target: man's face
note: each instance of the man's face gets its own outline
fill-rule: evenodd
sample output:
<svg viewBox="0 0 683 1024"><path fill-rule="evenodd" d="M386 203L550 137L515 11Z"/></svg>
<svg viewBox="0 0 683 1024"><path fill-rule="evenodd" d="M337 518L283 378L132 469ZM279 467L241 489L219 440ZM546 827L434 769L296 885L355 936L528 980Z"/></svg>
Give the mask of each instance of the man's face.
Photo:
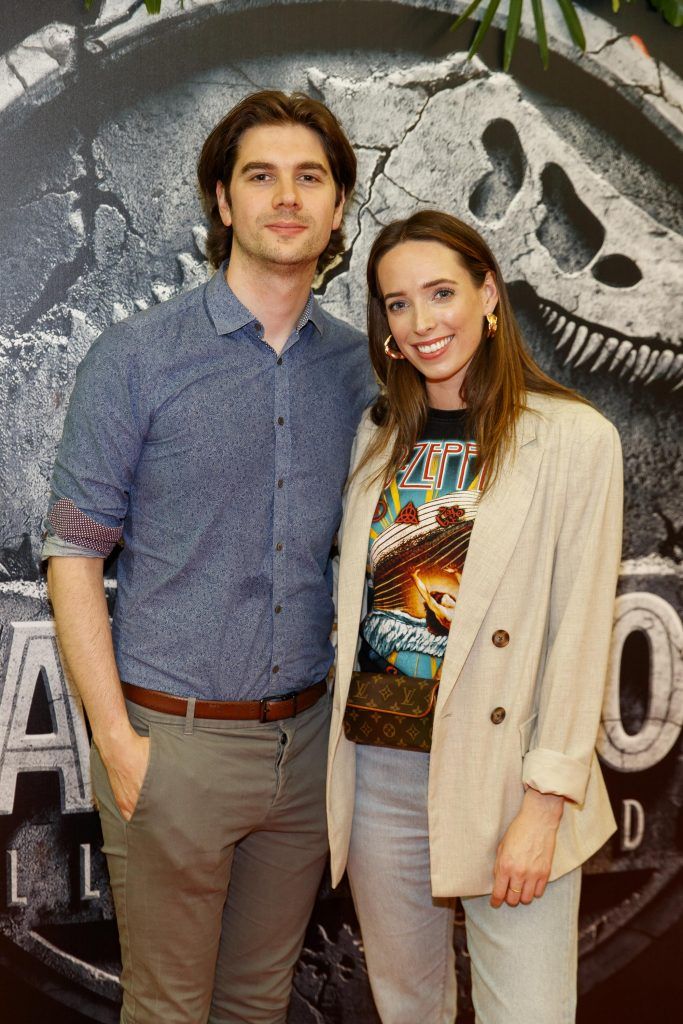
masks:
<svg viewBox="0 0 683 1024"><path fill-rule="evenodd" d="M264 264L292 267L315 263L328 244L331 232L341 225L344 201L343 195L337 203L335 183L328 160L318 135L312 130L301 125L253 126L241 136L228 194L221 183L216 184L222 222L233 229L232 259L241 255Z"/></svg>

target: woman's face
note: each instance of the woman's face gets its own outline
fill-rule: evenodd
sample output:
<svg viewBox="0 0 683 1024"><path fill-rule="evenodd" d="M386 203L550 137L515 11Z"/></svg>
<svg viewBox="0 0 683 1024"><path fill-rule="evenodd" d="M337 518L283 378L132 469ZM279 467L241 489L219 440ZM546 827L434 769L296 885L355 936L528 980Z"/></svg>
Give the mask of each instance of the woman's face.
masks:
<svg viewBox="0 0 683 1024"><path fill-rule="evenodd" d="M413 364L424 377L430 406L445 409L463 407L460 390L469 364L481 341L485 315L494 311L498 297L493 275L489 273L481 287L477 286L457 253L439 242L425 241L407 241L396 246L382 257L377 266L377 277L391 333L402 355Z"/></svg>

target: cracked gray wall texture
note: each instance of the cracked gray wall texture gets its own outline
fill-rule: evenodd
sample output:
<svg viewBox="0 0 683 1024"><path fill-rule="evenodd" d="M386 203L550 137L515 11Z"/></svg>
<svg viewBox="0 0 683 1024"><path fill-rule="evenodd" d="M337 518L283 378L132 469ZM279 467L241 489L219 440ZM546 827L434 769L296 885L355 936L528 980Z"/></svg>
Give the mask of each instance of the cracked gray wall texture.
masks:
<svg viewBox="0 0 683 1024"><path fill-rule="evenodd" d="M562 382L579 389L616 423L624 444L627 490L625 561L628 576L672 580L680 612L681 549L679 480L683 474L679 433L683 353L681 286L683 213L679 194L661 171L655 151L628 149L589 108L561 106L538 86L515 80L459 52L426 53L427 46L412 40L402 7L421 8L424 20L445 4L364 5L395 45L383 49L381 33L358 44L359 31L340 24L338 4L313 4L303 16L294 9L267 13L258 2L241 4L245 17L220 19L230 5L185 3L193 32L170 33L127 4L110 0L97 27L48 26L0 59L0 97L7 101L0 123L2 143L0 237L0 627L14 618L46 617L48 611L38 569L40 530L54 455L77 364L102 328L205 279L204 229L193 176L197 153L208 131L233 103L255 87L302 89L330 104L347 128L359 156L359 183L345 222L351 255L320 284L322 303L334 313L363 326L365 258L380 225L425 206L444 207L472 221L489 240L509 283L528 342L541 364ZM595 61L587 70L564 63L568 95L574 78L623 86L624 103L649 140L657 133L663 148L680 147L681 81L661 64L646 65L629 41L593 25ZM297 988L296 1021L343 1020L334 987L357 976L357 939L344 924L301 969ZM398 47L392 31L403 16L405 27ZM331 39L328 26L336 8L338 32ZM360 17L363 4L346 6Z"/></svg>
<svg viewBox="0 0 683 1024"><path fill-rule="evenodd" d="M609 176L590 150L614 150L614 143L568 110L550 113L511 79L459 54L429 63L407 50L397 58L380 52L298 53L217 61L215 52L203 67L174 67L173 83L148 77L139 62L153 58L154 38L131 59L90 58L81 82L69 84L68 74L79 54L64 59L63 95L24 120L22 132L5 131L13 151L2 172L3 189L0 320L0 404L3 426L0 453L0 547L11 548L29 533L35 561L51 463L76 365L101 328L202 279L206 271L201 246L201 216L194 186L194 163L203 137L230 104L256 85L304 88L328 102L345 123L360 155L359 186L346 222L351 251L349 267L326 283L324 301L332 311L362 325L364 256L379 225L422 206L441 206L469 217L489 238L508 281L528 285L524 306L526 335L539 360L561 379L584 390L616 422L624 439L630 484L626 552L635 557L650 555L663 527L653 506L674 523L677 455L671 416L683 375L680 282L683 248L680 207L647 165L631 157L628 175ZM656 445L671 473L647 472ZM67 34L53 29L46 38L63 55ZM134 77L121 86L116 73Z"/></svg>

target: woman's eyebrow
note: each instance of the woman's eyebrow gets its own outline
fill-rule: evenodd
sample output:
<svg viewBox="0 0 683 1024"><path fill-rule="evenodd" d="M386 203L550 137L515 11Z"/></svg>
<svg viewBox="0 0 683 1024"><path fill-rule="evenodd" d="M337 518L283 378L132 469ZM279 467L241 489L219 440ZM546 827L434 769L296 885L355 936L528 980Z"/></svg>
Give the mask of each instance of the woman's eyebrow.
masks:
<svg viewBox="0 0 683 1024"><path fill-rule="evenodd" d="M419 287L422 289L427 289L442 284L446 284L457 285L457 282L451 279L443 278L436 280L425 282ZM385 301L390 298L400 296L406 293L402 291L383 294L383 298Z"/></svg>
<svg viewBox="0 0 683 1024"><path fill-rule="evenodd" d="M423 283L421 286L424 289L430 288L442 284L450 284L455 285L458 283L452 279L443 278Z"/></svg>

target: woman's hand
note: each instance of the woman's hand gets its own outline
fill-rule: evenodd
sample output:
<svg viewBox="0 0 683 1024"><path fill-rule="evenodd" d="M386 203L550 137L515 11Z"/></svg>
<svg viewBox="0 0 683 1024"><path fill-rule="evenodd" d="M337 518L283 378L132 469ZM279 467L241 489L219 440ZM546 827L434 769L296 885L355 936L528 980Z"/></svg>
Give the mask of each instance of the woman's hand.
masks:
<svg viewBox="0 0 683 1024"><path fill-rule="evenodd" d="M533 899L542 897L550 873L555 846L557 830L563 813L564 797L548 794L542 794L528 787L520 812L511 823L498 847L494 873L494 885L490 903L492 907L498 907L504 902L516 907L519 903L529 904Z"/></svg>

